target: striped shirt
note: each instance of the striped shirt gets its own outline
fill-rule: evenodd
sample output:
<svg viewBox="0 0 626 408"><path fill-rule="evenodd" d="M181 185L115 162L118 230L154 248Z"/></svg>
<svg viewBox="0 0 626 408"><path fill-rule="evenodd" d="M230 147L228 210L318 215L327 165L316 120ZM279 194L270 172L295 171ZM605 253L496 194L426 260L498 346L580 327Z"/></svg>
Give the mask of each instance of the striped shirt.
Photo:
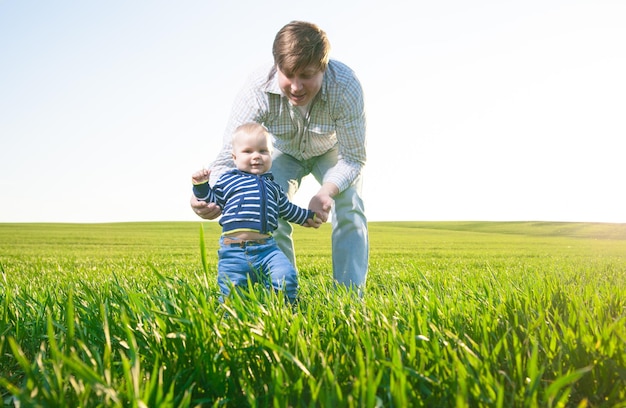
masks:
<svg viewBox="0 0 626 408"><path fill-rule="evenodd" d="M224 233L240 230L253 230L265 234L269 234L277 228L279 217L291 222L302 225L309 219L314 217L314 211L304 209L290 202L281 188L274 181L271 173L256 175L236 170L231 170L221 176L212 188L206 183L192 186L194 194L199 200L217 203L222 209L222 216L219 221Z"/></svg>
<svg viewBox="0 0 626 408"><path fill-rule="evenodd" d="M299 160L307 160L321 155L338 146L338 163L325 176L324 182L332 182L342 191L349 187L361 173L366 161L366 121L362 88L359 81L352 70L341 62L330 60L324 75L321 88L316 98L312 101L308 116L303 116L299 110L291 105L281 92L275 67L266 68L253 74L237 97L225 131L223 147L217 158L209 167L212 172L212 181L229 168L233 168L231 138L237 126L247 122L255 122L263 124L273 136L275 148Z"/></svg>

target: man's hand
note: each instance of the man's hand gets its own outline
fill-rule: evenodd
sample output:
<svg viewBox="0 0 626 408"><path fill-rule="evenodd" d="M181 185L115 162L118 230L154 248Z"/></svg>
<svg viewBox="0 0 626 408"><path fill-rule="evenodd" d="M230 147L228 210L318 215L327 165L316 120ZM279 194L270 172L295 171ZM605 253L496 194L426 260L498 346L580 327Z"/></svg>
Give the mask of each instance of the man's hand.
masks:
<svg viewBox="0 0 626 408"><path fill-rule="evenodd" d="M334 201L332 197L338 194L338 188L334 184L330 183L324 183L321 188L318 192L310 201L309 205L309 209L315 212L322 222L327 222L329 214L334 204Z"/></svg>
<svg viewBox="0 0 626 408"><path fill-rule="evenodd" d="M221 215L221 208L215 203L207 203L203 201L198 200L193 194L190 201L190 204L194 212L200 217L204 219L213 220Z"/></svg>
<svg viewBox="0 0 626 408"><path fill-rule="evenodd" d="M305 224L303 224L304 227L319 228L323 222L318 214L316 213L314 217L315 218L310 219L312 218L307 219Z"/></svg>

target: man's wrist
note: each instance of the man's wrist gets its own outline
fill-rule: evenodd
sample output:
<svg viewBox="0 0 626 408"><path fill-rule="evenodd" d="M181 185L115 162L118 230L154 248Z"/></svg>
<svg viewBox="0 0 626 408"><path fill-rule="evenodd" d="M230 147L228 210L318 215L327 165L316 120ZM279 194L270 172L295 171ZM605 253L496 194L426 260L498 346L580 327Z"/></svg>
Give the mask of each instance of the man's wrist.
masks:
<svg viewBox="0 0 626 408"><path fill-rule="evenodd" d="M332 198L338 194L339 193L339 189L334 183L326 182L325 182L320 189L318 193L320 195L326 195Z"/></svg>

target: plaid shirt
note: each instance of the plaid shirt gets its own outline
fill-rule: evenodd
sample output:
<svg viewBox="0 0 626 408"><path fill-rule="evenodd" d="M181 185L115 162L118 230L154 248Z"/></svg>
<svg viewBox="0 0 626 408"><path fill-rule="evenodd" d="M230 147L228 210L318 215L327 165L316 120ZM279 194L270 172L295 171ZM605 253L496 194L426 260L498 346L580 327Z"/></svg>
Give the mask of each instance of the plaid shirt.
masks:
<svg viewBox="0 0 626 408"><path fill-rule="evenodd" d="M279 86L275 67L266 68L252 75L247 83L237 97L225 131L223 147L217 158L210 166L212 183L227 170L233 168L231 139L236 127L247 122L256 122L264 125L273 136L275 148L299 160L307 160L321 155L338 146L339 161L326 175L323 181L333 183L342 191L349 187L360 174L366 161L366 123L363 94L361 85L352 70L341 62L331 60L324 74L321 89L310 107L309 113L306 117L283 96Z"/></svg>

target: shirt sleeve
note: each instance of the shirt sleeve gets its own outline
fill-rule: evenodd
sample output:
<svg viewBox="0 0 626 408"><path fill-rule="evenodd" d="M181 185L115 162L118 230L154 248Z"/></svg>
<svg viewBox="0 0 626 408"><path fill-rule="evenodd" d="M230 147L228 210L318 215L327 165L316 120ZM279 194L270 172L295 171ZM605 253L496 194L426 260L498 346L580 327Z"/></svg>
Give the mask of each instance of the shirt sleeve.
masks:
<svg viewBox="0 0 626 408"><path fill-rule="evenodd" d="M276 186L278 190L279 198L278 202L279 206L279 217L289 222L297 224L302 225L306 223L307 219L313 219L315 215L313 211L300 207L295 204L291 203L280 187Z"/></svg>
<svg viewBox="0 0 626 408"><path fill-rule="evenodd" d="M336 185L340 192L348 188L361 173L366 161L366 119L363 94L360 82L353 76L342 93L338 96L333 111L335 115L336 134L338 146L338 162L325 176L324 182L330 182Z"/></svg>
<svg viewBox="0 0 626 408"><path fill-rule="evenodd" d="M198 184L193 184L193 193L195 197L199 200L207 202L216 202L217 200L215 193L210 187L208 182Z"/></svg>

